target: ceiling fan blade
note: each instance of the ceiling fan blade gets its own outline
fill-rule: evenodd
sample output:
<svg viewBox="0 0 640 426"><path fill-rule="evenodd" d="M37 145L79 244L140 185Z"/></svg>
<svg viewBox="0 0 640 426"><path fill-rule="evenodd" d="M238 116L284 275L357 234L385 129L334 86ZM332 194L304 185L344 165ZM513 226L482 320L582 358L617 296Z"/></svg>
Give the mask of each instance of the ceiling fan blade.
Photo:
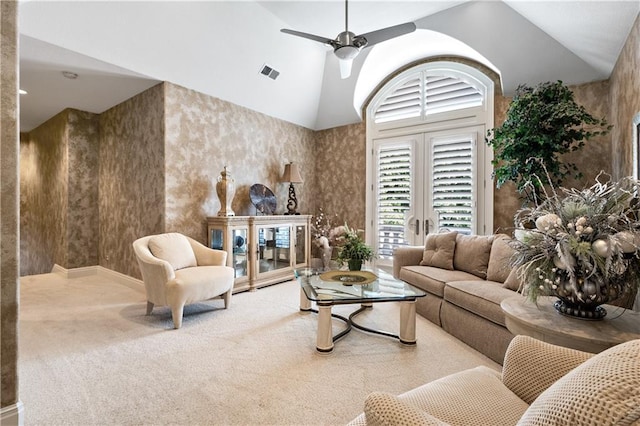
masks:
<svg viewBox="0 0 640 426"><path fill-rule="evenodd" d="M381 42L406 34L410 33L416 30L416 25L412 21L407 23L401 24L394 26L385 28L367 33L356 36L357 39L365 38L367 42L364 47L368 47Z"/></svg>
<svg viewBox="0 0 640 426"><path fill-rule="evenodd" d="M335 40L329 39L325 37L317 36L312 34L286 29L281 29L281 32L292 35L300 37L305 38L335 47Z"/></svg>

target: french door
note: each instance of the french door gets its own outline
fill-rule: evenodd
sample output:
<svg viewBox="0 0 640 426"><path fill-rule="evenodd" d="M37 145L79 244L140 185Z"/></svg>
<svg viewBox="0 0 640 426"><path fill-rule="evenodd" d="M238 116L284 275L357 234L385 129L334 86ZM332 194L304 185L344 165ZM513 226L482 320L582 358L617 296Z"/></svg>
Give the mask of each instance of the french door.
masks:
<svg viewBox="0 0 640 426"><path fill-rule="evenodd" d="M448 130L418 133L373 140L373 166L372 187L374 204L372 221L373 241L380 265L391 264L393 251L397 247L405 245L422 245L428 233L448 230L468 234L475 234L484 232L481 203L479 195L484 183L483 159L478 156L478 140L483 141L484 126L473 126Z"/></svg>

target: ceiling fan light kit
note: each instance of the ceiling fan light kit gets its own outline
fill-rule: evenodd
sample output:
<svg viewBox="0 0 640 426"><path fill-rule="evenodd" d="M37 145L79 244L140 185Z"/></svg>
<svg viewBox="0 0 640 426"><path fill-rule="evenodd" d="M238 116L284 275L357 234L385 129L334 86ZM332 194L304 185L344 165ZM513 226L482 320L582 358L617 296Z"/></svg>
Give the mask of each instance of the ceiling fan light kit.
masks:
<svg viewBox="0 0 640 426"><path fill-rule="evenodd" d="M281 32L319 42L331 46L334 50L334 54L338 57L340 64L341 78L349 78L351 71L352 60L357 57L361 49L372 46L373 45L415 31L416 27L414 23L410 22L389 27L367 33L360 35L356 35L348 30L348 0L345 0L345 31L340 33L335 39L331 39L324 37L297 31L282 28Z"/></svg>

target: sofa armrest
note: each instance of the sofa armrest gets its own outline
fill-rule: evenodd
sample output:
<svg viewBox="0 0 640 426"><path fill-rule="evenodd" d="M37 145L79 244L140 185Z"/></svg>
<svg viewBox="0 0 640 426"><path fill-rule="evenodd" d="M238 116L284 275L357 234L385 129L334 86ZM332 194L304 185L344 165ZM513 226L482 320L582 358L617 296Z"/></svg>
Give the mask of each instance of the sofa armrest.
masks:
<svg viewBox="0 0 640 426"><path fill-rule="evenodd" d="M209 248L197 241L189 237L187 237L196 257L196 261L198 266L226 266L227 253L226 251L214 249Z"/></svg>
<svg viewBox="0 0 640 426"><path fill-rule="evenodd" d="M446 426L448 424L439 420L428 413L410 404L400 400L396 396L383 392L373 392L366 398L364 412L367 425L393 426L398 425L415 425L438 426Z"/></svg>
<svg viewBox="0 0 640 426"><path fill-rule="evenodd" d="M570 371L593 356L592 354L547 343L528 336L519 335L514 337L507 349L505 356L502 373L502 380L505 386L528 404L532 403L542 392Z"/></svg>
<svg viewBox="0 0 640 426"><path fill-rule="evenodd" d="M424 250L424 246L405 246L401 247L397 247L394 251L393 258L393 274L394 278L398 279L400 270L404 266L412 266L419 265L423 258Z"/></svg>

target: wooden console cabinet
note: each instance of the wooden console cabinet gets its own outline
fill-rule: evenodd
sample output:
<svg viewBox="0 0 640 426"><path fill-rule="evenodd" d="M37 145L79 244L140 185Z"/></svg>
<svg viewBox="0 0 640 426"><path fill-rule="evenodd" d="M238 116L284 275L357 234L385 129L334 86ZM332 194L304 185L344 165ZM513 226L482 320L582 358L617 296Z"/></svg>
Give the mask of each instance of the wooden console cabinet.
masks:
<svg viewBox="0 0 640 426"><path fill-rule="evenodd" d="M293 269L307 267L310 262L310 227L311 215L274 215L270 216L245 216L207 217L208 229L208 247L228 251L227 264L235 269L234 292L249 290L255 290L260 287L293 279Z"/></svg>

